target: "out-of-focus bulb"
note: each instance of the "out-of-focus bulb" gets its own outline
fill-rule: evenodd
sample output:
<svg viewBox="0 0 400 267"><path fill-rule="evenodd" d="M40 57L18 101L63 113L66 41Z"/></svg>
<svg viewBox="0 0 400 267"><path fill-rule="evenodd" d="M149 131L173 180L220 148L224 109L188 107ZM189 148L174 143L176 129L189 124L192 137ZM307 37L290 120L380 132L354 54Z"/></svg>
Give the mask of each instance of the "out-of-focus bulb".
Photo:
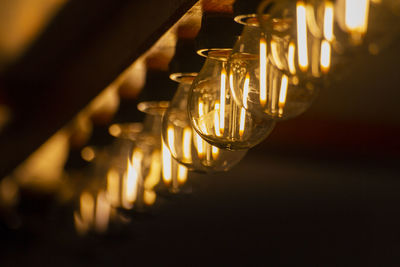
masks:
<svg viewBox="0 0 400 267"><path fill-rule="evenodd" d="M201 70L193 82L191 87L188 108L190 119L193 127L201 137L211 144L220 148L227 148L231 150L238 150L251 148L265 139L270 133L274 127L275 122L268 118L263 118L255 117L250 113L246 111L244 107L238 105L234 100L231 93L230 86L233 77L227 71L227 60L231 51L230 49L211 49Z"/></svg>
<svg viewBox="0 0 400 267"><path fill-rule="evenodd" d="M164 143L169 149L173 158L181 164L194 171L205 172L210 172L227 171L239 162L246 154L247 150L233 151L216 147L210 144L201 137L191 126L187 111L190 86L198 73L177 73L171 75L171 79L179 82L179 87L166 112L163 118L163 126L162 131ZM218 113L214 113L214 123L218 123L215 126L219 130L219 117L215 117ZM204 105L204 102L200 102L199 105ZM216 107L219 109L219 102ZM203 110L204 106L200 109Z"/></svg>
<svg viewBox="0 0 400 267"><path fill-rule="evenodd" d="M310 80L319 78L325 74L330 70L331 58L331 48L334 37L333 29L334 23L334 6L331 0L318 1L316 0L285 0L281 1L265 0L260 4L258 17L266 39L260 41L265 43L266 54L270 62L279 69L289 75L296 75L300 81L305 80ZM260 49L264 49L264 46L260 45Z"/></svg>
<svg viewBox="0 0 400 267"><path fill-rule="evenodd" d="M280 41L272 38L270 42L259 26L258 20L256 14L239 16L235 18L236 21L245 25L242 34L233 49L228 64L228 69L232 93L238 105L243 107L256 117L265 118L272 118L276 120L289 119L297 116L304 112L311 104L317 94L318 89L310 79L297 75L298 72L307 71L309 64L309 58L306 53L300 58L296 60L297 51L295 42L284 43L283 39ZM321 57L318 68L318 76L321 70L325 71L329 71L330 59L329 42L327 42L328 47L326 53L326 57ZM275 29L279 29L288 26L286 22L283 21L279 24L274 25ZM286 49L287 53L283 56L281 49Z"/></svg>
<svg viewBox="0 0 400 267"><path fill-rule="evenodd" d="M138 105L138 109L148 114L147 116L152 115L150 122L149 133L150 141L156 140L158 149L160 149L159 158L159 167L155 162L151 162L161 171L161 178L164 185L170 193L179 193L184 185L185 185L188 178L188 170L184 165L180 164L172 157L171 152L164 141L162 139L162 119L170 103L168 102L162 101L160 102L143 102ZM145 139L141 139L137 141L144 143L149 142ZM174 140L174 136L170 136L170 140ZM158 174L154 171L154 178ZM147 124L145 120L145 130ZM170 134L171 130L169 130Z"/></svg>

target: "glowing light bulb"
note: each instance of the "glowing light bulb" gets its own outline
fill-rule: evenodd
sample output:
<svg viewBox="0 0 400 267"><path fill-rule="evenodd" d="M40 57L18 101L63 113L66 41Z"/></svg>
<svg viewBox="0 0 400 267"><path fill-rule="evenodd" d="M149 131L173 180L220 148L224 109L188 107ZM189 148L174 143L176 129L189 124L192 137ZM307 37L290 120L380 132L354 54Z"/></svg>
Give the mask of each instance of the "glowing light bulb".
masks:
<svg viewBox="0 0 400 267"><path fill-rule="evenodd" d="M310 35L308 32L306 15L307 9L304 1L299 1L294 7L294 16L299 20L289 20L283 19L275 20L271 26L276 31L282 31L275 36L263 31L259 24L256 14L239 16L235 18L236 21L245 25L241 36L235 44L228 62L228 70L232 77L230 84L233 98L240 107L240 112L238 125L239 129L239 137L246 139L246 132L248 127L252 127L246 120L242 120L245 112L256 118L280 120L292 118L301 114L309 107L318 92L318 87L313 83L316 77L312 77L310 65L311 65L308 41ZM328 72L330 63L330 51L324 42L323 52L321 56L312 57L313 61L317 60L317 76L321 71ZM297 38L297 34L291 37L292 31L288 30L291 25L295 33L299 31L301 37ZM322 45L317 41L318 46Z"/></svg>
<svg viewBox="0 0 400 267"><path fill-rule="evenodd" d="M198 73L174 73L171 78L179 83L178 89L172 101L163 118L162 133L164 141L166 145L172 153L172 158L181 164L177 169L177 181L179 185L186 181L187 171L182 165L188 168L189 170L201 172L212 172L225 171L229 169L239 162L246 154L246 150L240 151L232 151L224 149L220 149L210 144L201 137L192 127L187 113L187 109L190 87L197 74ZM227 100L222 96L229 92L225 89L225 94L220 92L214 103L207 102L207 96L198 100L196 107L199 117L199 125L203 132L212 133L218 136L222 136L220 129L220 104L221 98L223 103ZM227 78L225 72L225 79Z"/></svg>
<svg viewBox="0 0 400 267"><path fill-rule="evenodd" d="M231 76L238 70L234 69L228 70L228 60L231 50L227 49L215 49L209 51L207 58L199 74L192 83L188 107L189 115L193 127L200 136L209 143L222 149L239 150L247 149L256 145L265 139L270 133L275 125L274 121L268 118L255 118L243 108L243 98L247 98L247 94L251 94L252 80L251 75L255 75L254 71L248 73L245 91L241 91L238 98L242 99L241 104L235 101L230 87L230 83L236 83L235 78ZM237 64L245 64L250 60L257 60L257 58L243 60L243 58L235 58ZM199 103L203 103L204 109L200 112ZM221 150L218 158L223 158ZM206 159L211 158L206 152ZM244 73L243 82L246 78L246 73ZM229 72L229 78L226 76Z"/></svg>

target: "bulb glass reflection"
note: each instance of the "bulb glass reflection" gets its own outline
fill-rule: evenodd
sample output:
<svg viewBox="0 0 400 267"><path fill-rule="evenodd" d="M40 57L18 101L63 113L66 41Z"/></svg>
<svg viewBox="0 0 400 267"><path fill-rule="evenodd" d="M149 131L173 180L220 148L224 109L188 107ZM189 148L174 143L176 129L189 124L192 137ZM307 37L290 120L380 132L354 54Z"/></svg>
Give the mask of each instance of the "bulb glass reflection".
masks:
<svg viewBox="0 0 400 267"><path fill-rule="evenodd" d="M210 144L206 141L191 127L189 118L187 113L187 109L190 86L198 73L177 73L170 76L172 80L179 82L179 87L170 105L163 118L163 127L162 131L164 144L169 150L174 159L191 170L201 172L210 172L227 171L239 162L243 158L247 151L246 150L236 151L232 151L225 149L219 148ZM218 130L217 134L220 135L219 128L219 115L215 111L214 116L214 127ZM205 102L199 102L201 112L204 111ZM186 172L182 169L177 172L183 174ZM220 104L216 103L218 111ZM205 116L202 112L200 116Z"/></svg>
<svg viewBox="0 0 400 267"><path fill-rule="evenodd" d="M200 72L192 84L190 92L188 108L190 120L193 127L200 136L211 144L220 148L226 148L232 150L238 150L251 148L265 139L270 133L275 125L274 121L268 118L255 117L242 106L234 101L230 88L233 82L233 77L227 71L228 66L227 61L230 54L231 50L216 49L208 51L208 56Z"/></svg>

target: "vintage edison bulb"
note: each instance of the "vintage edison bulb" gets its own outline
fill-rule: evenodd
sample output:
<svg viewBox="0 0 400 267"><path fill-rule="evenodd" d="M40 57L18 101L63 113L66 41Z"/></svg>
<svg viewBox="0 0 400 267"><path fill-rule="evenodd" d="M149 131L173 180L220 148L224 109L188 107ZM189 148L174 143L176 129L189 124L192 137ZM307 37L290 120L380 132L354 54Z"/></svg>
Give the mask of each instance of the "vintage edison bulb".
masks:
<svg viewBox="0 0 400 267"><path fill-rule="evenodd" d="M227 72L227 60L231 51L230 49L215 49L208 51L207 58L200 72L193 82L191 87L188 106L189 116L193 127L199 135L212 145L222 148L226 148L232 150L238 150L251 148L265 139L271 132L275 124L274 120L256 117L237 104L233 99L230 89Z"/></svg>
<svg viewBox="0 0 400 267"><path fill-rule="evenodd" d="M289 27L296 30L296 35L299 37L295 43L299 48L299 59L302 69L307 65L313 66L312 60L306 61L305 47L313 46L317 47L318 42L314 40L310 42L310 35L320 41L320 53L315 52L316 48L312 48L314 54L323 56L328 60L328 50L335 55L351 55L362 52L365 50L372 54L376 54L395 40L400 32L400 25L399 21L400 9L399 0L285 0L279 1L273 0L264 0L257 9L261 19L261 25L267 33L271 30L271 22L278 22L284 19L290 24L296 23L296 25ZM340 66L341 61L347 61L339 57L337 60ZM316 73L316 67L314 67L314 73ZM308 57L313 56L308 53Z"/></svg>
<svg viewBox="0 0 400 267"><path fill-rule="evenodd" d="M159 156L157 166L160 168L154 168L154 178L149 184L152 188L157 185L159 180L156 181L155 176L160 177L160 170L161 172L162 184L172 193L178 193L186 183L188 176L188 170L185 166L180 164L172 157L171 153L162 138L162 118L170 103L165 101L161 101L159 102L145 102L139 103L138 108L141 111L147 113L146 120L151 114L151 130L146 131L148 133L146 138L137 139L138 143L146 142L147 137L152 144L154 142L159 150Z"/></svg>
<svg viewBox="0 0 400 267"><path fill-rule="evenodd" d="M227 171L239 162L246 154L247 150L233 151L219 148L210 144L203 139L191 126L187 111L188 100L190 87L198 73L176 73L171 75L171 79L179 82L179 87L166 112L163 119L163 130L162 128L163 139L170 151L173 158L191 170L201 172L210 172Z"/></svg>
<svg viewBox="0 0 400 267"><path fill-rule="evenodd" d="M239 16L235 18L236 21L245 25L242 34L234 47L228 63L228 67L230 85L233 95L237 103L256 116L270 118L277 120L287 119L295 117L301 114L310 106L318 92L318 87L308 79L299 80L299 78L296 74L296 68L291 63L292 71L288 73L284 71L284 65L281 70L269 61L268 57L267 40L259 25L256 14ZM291 45L288 47L291 54L290 56L293 61L294 49ZM270 43L275 50L278 49L278 45L272 41Z"/></svg>
<svg viewBox="0 0 400 267"><path fill-rule="evenodd" d="M161 168L161 153L159 147L160 143L156 138L152 138L151 131L153 122L152 115L147 115L145 120L146 128L140 123L132 123L114 124L110 126L109 130L110 134L117 138L111 152L110 166L107 173L107 195L113 206L128 209L134 208L138 211L142 210L147 206L154 204L156 198L153 188L160 180Z"/></svg>

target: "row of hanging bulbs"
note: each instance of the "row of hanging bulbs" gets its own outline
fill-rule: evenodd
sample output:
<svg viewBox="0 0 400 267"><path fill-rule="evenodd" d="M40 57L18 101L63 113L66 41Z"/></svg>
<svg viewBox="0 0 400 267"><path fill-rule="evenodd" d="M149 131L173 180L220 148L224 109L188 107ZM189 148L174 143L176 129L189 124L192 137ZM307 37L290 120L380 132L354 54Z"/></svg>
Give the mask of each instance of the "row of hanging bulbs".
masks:
<svg viewBox="0 0 400 267"><path fill-rule="evenodd" d="M193 170L204 171L226 170L233 165L219 168L219 160L211 162L213 149L225 157L241 158L232 152L245 151L261 142L271 133L276 121L297 117L309 108L323 84L332 67L332 56L343 54L355 47L360 47L367 34L370 13L379 18L387 17L388 10L382 11L394 1L344 0L333 1L307 0L285 0L243 1L237 0L234 6L237 16L233 19L244 26L240 36L232 48L227 40L223 41L228 31L225 22L227 17L207 14L203 16L202 27L198 36L201 44L196 53L207 58L196 78L192 73L187 77L182 77L181 86L188 89L180 88L164 118L163 129L163 137L173 156L180 162ZM185 142L179 142L182 138L190 145L189 139L193 138L193 144L207 143L210 151L203 155L205 150L197 145L199 164L188 164L185 155ZM187 105L189 125L185 117L184 107ZM214 163L213 168L206 168ZM214 37L216 45L212 46ZM200 38L210 38L205 41ZM246 12L253 9L253 13Z"/></svg>
<svg viewBox="0 0 400 267"><path fill-rule="evenodd" d="M367 47L371 51L371 43L376 49L375 37L384 38L385 29L373 26L369 37L370 18L379 19L383 24L397 21L397 7L394 0L277 0L252 1L236 0L234 6L235 22L243 27L239 38L231 14L203 14L201 28L196 40L196 49L178 40L175 57L170 64L171 79L177 83L177 91L171 101L149 101L140 103L137 108L146 114L143 124L115 124L110 127L110 133L119 139L116 156L111 160L107 173L105 194L113 208L142 210L156 201L156 191L165 190L170 193L182 193L188 178L188 171L206 173L230 170L246 155L247 151L267 138L277 122L297 117L307 110L330 75L340 70L340 59L344 56L348 58ZM202 67L198 67L198 60L205 57Z"/></svg>

